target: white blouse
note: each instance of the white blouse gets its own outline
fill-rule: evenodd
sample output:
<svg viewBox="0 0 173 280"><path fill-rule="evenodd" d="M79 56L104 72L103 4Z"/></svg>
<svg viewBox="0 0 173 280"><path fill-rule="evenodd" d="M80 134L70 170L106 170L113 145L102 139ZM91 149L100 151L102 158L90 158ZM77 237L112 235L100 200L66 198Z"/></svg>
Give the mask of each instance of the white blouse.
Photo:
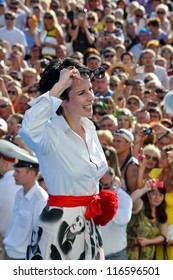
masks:
<svg viewBox="0 0 173 280"><path fill-rule="evenodd" d="M104 175L107 169L107 164L105 156L97 136L94 124L87 118L82 118L81 122L86 134L86 142L69 127L63 116L58 116L56 113L57 108L61 105L62 100L55 97L50 97L48 92L31 101L29 104L32 108L25 112L23 123L19 133L25 142L35 153L39 161L41 172L46 184L48 191L51 195L75 195L79 196L84 195L91 195L99 191L98 186L99 179Z"/></svg>

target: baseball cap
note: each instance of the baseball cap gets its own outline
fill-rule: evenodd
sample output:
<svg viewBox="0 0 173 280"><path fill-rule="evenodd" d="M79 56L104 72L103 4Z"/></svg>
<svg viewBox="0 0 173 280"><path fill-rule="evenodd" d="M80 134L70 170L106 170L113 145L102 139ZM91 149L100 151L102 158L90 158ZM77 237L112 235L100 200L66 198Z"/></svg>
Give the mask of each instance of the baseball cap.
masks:
<svg viewBox="0 0 173 280"><path fill-rule="evenodd" d="M122 137L128 142L133 142L134 141L134 137L132 133L128 130L126 129L121 129L123 128L116 130L115 129L114 136L118 135L116 136L121 136Z"/></svg>

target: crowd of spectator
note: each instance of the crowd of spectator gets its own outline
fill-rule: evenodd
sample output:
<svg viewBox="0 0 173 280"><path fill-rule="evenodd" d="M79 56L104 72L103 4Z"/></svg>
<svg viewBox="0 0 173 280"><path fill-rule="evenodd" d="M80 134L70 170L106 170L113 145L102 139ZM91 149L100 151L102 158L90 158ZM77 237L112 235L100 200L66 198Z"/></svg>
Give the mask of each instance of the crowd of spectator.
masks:
<svg viewBox="0 0 173 280"><path fill-rule="evenodd" d="M70 0L0 0L0 138L10 141L27 150L30 155L34 156L33 152L26 145L18 134L26 110L30 107L28 103L33 99L39 96L38 86L41 75L48 64L54 59L62 59L69 56L78 60L93 71L100 67L105 67L105 76L101 78L93 78L92 85L95 97L92 120L95 126L109 166L114 172L110 186L111 189L114 183L131 197L133 203L133 207L128 214L129 219L125 221L125 246L122 251L128 247L128 259L168 259L173 260L173 231L171 239L166 237L173 223L173 110L171 115L164 111L164 98L173 88L173 2L169 0L88 0L84 1ZM158 180L163 182L163 188L152 187L152 183ZM116 241L116 226L112 233L116 242L121 244L120 233ZM39 180L44 181L40 174ZM3 239L2 232L0 231L1 239ZM114 253L110 250L107 255ZM116 223L120 223L117 217ZM103 235L107 238L103 230Z"/></svg>

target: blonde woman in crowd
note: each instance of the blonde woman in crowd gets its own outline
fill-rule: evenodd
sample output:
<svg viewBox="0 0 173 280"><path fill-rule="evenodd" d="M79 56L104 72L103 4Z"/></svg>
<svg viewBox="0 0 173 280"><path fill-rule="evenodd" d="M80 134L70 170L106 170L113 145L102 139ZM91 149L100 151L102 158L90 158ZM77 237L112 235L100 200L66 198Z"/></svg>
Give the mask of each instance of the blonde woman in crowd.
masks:
<svg viewBox="0 0 173 280"><path fill-rule="evenodd" d="M64 43L63 36L63 32L61 26L58 24L56 15L55 15L54 11L50 10L44 13L43 19L43 23L42 30L40 36L40 45L42 49L42 55L45 56L50 56L54 58L56 57L56 49L58 44L62 44Z"/></svg>

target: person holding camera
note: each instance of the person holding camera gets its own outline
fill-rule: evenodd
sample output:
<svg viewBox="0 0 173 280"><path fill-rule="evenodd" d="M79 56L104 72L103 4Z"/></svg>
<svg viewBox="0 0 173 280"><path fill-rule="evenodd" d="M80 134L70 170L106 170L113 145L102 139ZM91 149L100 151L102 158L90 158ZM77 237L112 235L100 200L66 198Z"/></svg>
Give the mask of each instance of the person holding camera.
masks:
<svg viewBox="0 0 173 280"><path fill-rule="evenodd" d="M82 53L84 53L86 49L91 48L95 48L96 32L93 28L89 27L86 15L86 10L79 9L77 13L76 19L75 19L71 28L70 34L72 38L73 46L73 52L78 51Z"/></svg>
<svg viewBox="0 0 173 280"><path fill-rule="evenodd" d="M102 239L100 234L98 225L108 222L107 218L112 219L116 211L117 205L117 198L115 193L111 191L107 191L106 201L105 205L109 206L109 218L105 211L97 203L105 200L104 192L99 194L99 180L105 173L108 167L105 156L98 138L94 124L88 118L92 116L92 106L94 99L94 95L90 78L94 77L101 78L104 74L100 68L91 71L78 61L68 57L62 60L54 59L45 69L39 83L39 91L41 95L30 102L31 109L26 111L20 132L21 136L27 144L35 153L38 158L40 165L40 170L45 181L49 195L48 203L41 215L37 225L43 229L43 232L39 244L40 249L43 259L61 259L66 260L81 259L103 259L104 255L102 247ZM80 232L76 236L74 232Z"/></svg>

